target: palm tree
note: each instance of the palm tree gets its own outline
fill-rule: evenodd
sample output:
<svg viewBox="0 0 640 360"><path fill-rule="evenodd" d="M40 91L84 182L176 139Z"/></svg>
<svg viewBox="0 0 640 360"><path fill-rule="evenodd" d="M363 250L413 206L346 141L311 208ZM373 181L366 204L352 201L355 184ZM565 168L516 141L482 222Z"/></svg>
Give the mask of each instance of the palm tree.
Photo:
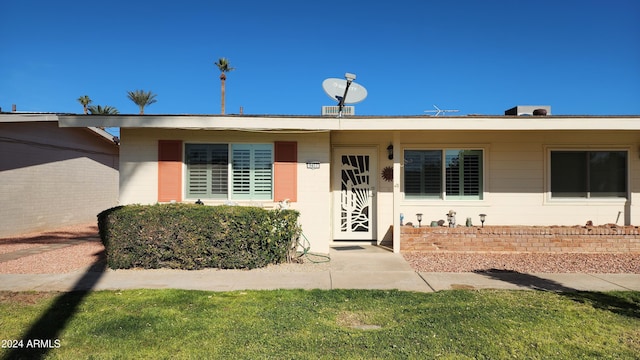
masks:
<svg viewBox="0 0 640 360"><path fill-rule="evenodd" d="M228 59L224 58L220 58L215 64L221 72L220 78L221 82L221 114L225 114L225 85L226 77L225 73L235 70L236 68L230 67Z"/></svg>
<svg viewBox="0 0 640 360"><path fill-rule="evenodd" d="M151 104L152 104L158 101L154 98L157 96L150 91L146 92L142 90L136 90L134 91L128 91L128 98L134 102L135 104L139 106L140 112L139 114L142 115L144 114L144 107Z"/></svg>
<svg viewBox="0 0 640 360"><path fill-rule="evenodd" d="M88 105L93 102L92 101L87 95L83 95L85 96L82 96L77 99L83 106L84 113L85 115L88 114Z"/></svg>
<svg viewBox="0 0 640 360"><path fill-rule="evenodd" d="M93 105L88 107L88 111L93 115L114 115L119 114L119 112L115 107L109 106L105 106L103 107L99 105Z"/></svg>

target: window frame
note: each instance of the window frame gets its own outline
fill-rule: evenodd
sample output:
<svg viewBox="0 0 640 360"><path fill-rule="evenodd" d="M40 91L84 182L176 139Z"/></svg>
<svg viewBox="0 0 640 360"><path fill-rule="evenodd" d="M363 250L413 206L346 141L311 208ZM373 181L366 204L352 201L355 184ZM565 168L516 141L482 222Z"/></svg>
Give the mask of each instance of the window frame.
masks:
<svg viewBox="0 0 640 360"><path fill-rule="evenodd" d="M182 173L184 199L188 201L194 201L198 199L210 201L234 201L243 202L264 201L268 202L274 200L274 190L275 178L274 167L275 145L271 142L184 142L183 149L183 175ZM225 145L227 148L227 190L226 195L215 197L199 197L189 194L189 169L187 147L188 145L205 146ZM234 192L234 145L236 148L251 147L252 159L256 147L264 149L268 148L270 155L270 164L269 168L270 176L270 186L269 197L257 196L252 192L246 195L239 195ZM255 180L252 178L250 187L254 190ZM253 174L255 170L252 165L251 174Z"/></svg>
<svg viewBox="0 0 640 360"><path fill-rule="evenodd" d="M545 149L545 197L545 203L552 204L583 203L624 203L630 199L631 189L631 158L632 152L630 147L626 146L622 147L618 146L593 146L575 147L553 146L546 146ZM626 175L625 180L626 184L625 197L613 196L590 196L587 188L587 196L581 197L564 197L552 196L552 163L551 158L553 152L582 152L586 154L593 152L626 152L626 160L625 164ZM590 176L587 172L587 178Z"/></svg>
<svg viewBox="0 0 640 360"><path fill-rule="evenodd" d="M486 177L488 146L484 145L470 146L457 146L448 144L446 145L426 147L409 145L402 148L402 153L401 190L403 199L412 203L419 202L460 202L478 204L487 200ZM440 192L438 196L407 196L406 189L407 182L405 169L406 161L406 151L436 151L440 153L441 166L440 181ZM447 151L476 151L480 153L480 158L481 164L480 171L481 173L478 179L479 185L479 195L447 195L446 191L447 185Z"/></svg>

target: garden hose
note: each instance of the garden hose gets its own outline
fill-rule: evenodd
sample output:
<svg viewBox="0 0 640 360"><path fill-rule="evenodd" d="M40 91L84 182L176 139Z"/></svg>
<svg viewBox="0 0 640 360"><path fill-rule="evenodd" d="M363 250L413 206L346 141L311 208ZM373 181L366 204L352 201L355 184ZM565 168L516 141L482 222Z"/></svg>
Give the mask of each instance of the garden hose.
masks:
<svg viewBox="0 0 640 360"><path fill-rule="evenodd" d="M305 257L309 261L313 263L321 263L330 261L330 256L322 254L315 253L309 252L310 248L310 242L302 232L301 236L305 240L301 241L300 236L297 240L297 246L302 248L302 251L297 251L300 255L297 257ZM321 260L316 260L310 257L312 256L318 258Z"/></svg>

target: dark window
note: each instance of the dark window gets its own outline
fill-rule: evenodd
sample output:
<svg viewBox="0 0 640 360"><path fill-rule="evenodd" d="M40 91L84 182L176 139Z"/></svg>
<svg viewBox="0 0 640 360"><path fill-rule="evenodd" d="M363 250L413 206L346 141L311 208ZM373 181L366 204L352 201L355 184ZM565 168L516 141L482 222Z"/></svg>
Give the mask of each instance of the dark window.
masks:
<svg viewBox="0 0 640 360"><path fill-rule="evenodd" d="M591 198L614 197L625 198L627 194L627 151L551 151L551 196L557 198Z"/></svg>

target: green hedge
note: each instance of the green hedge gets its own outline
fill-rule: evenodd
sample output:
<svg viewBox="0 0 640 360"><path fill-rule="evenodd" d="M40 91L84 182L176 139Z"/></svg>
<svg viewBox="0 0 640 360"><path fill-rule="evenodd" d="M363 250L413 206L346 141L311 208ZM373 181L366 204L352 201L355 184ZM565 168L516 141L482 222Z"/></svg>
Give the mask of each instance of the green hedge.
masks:
<svg viewBox="0 0 640 360"><path fill-rule="evenodd" d="M269 210L253 207L227 206L206 206L190 204L159 204L146 206L142 205L131 205L112 208L104 211L98 215L98 224L101 238L106 250L108 266L113 269L141 268L150 269L161 268L194 269L211 268L234 269L246 268L250 269L285 262L295 253L295 241L301 232L297 222L299 212L292 210Z"/></svg>

